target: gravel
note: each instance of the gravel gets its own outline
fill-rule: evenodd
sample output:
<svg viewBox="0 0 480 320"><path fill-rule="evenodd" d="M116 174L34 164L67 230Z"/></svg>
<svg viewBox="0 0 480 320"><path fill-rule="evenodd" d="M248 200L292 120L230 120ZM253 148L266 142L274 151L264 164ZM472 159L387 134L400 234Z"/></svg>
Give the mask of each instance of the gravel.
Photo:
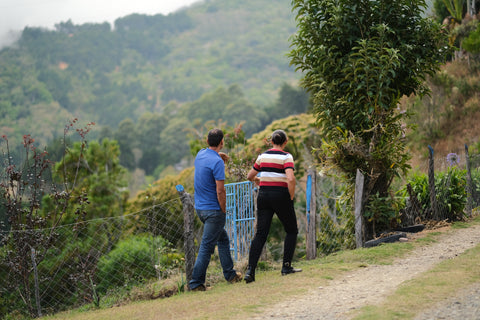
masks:
<svg viewBox="0 0 480 320"><path fill-rule="evenodd" d="M399 285L432 268L437 264L446 259L451 259L480 243L480 226L476 225L465 229L452 230L444 233L438 241L431 245L417 248L406 257L397 260L391 265L373 265L350 272L332 281L329 286L321 287L305 295L293 297L272 306L263 313L253 318L258 320L273 319L306 319L310 320L335 319L350 319L349 312L367 305L376 305L382 302L385 297L395 292ZM480 319L480 281L463 290L451 298L417 316L415 320L438 319L461 320Z"/></svg>

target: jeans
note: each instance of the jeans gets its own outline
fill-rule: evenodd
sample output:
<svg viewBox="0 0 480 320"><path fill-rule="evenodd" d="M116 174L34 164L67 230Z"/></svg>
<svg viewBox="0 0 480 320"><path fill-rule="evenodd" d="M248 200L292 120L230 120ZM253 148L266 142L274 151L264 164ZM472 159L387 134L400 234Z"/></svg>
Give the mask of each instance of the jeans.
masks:
<svg viewBox="0 0 480 320"><path fill-rule="evenodd" d="M223 272L224 277L227 281L233 278L236 274L236 272L233 268L233 262L230 251L230 244L228 235L224 228L226 220L226 214L219 210L196 210L198 216L203 223L204 227L201 243L192 274L192 278L189 283L189 288L194 289L199 286L204 284L206 279L206 271L213 253L216 245L218 246L218 252Z"/></svg>
<svg viewBox="0 0 480 320"><path fill-rule="evenodd" d="M286 233L284 244L283 265L291 263L296 245L298 230L296 216L293 203L287 188L278 188L260 187L257 202L258 216L255 235L252 241L249 254L249 267L255 269L268 236L273 216L276 213L283 226Z"/></svg>

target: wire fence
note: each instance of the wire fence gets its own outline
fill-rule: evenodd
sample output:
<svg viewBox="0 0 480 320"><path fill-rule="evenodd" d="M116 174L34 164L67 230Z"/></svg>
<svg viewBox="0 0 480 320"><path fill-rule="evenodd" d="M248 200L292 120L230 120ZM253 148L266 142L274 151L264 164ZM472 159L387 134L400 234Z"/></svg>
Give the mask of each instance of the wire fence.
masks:
<svg viewBox="0 0 480 320"><path fill-rule="evenodd" d="M120 294L138 285L166 278L175 273L182 273L183 267L182 243L183 239L183 221L175 218L181 213L180 199L175 199L132 214L118 217L98 219L46 229L0 232L4 245L0 258L0 316L14 312L35 317L81 306L87 304L99 305L101 300L113 294ZM53 244L48 249L42 248L22 247L14 239L25 236L30 237L49 236Z"/></svg>
<svg viewBox="0 0 480 320"><path fill-rule="evenodd" d="M0 249L0 317L13 314L36 317L86 305L115 304L125 296L130 296L133 289L141 287L149 293L142 298L151 298L175 293L186 285L184 240L185 229L182 201L180 197L125 216L97 219L45 229L0 231L0 239L4 245ZM343 187L334 178L318 175L315 184L316 249L319 255L327 255L335 251L355 248L354 221L349 204L341 202ZM478 155L462 160L461 156L448 155L436 157L434 169L436 197L440 220L454 212L464 215L469 200L474 208L480 204L480 159ZM237 251L232 241L232 253L236 261L247 254L254 228L251 210L255 211L253 187L247 182L246 188L233 192L243 197L234 199L228 204L230 213L235 208L240 208L239 223L245 224L244 235L237 239ZM428 180L429 165L423 168L421 180L410 182L413 192L395 196L406 203L404 210L414 210L414 216L423 219L433 218L431 197ZM299 239L296 254L301 258L305 252L305 235L310 217L303 195L297 198L296 208L299 225ZM267 244L268 258L277 259L281 256L283 236L281 224L273 222ZM47 247L32 247L18 240L24 237L43 237L51 239ZM200 241L202 224L195 220L192 231L195 242L195 251ZM178 280L173 287L163 287L162 281L173 276ZM233 240L235 229L229 227L233 222L229 221L226 226ZM467 183L469 170L471 175L471 187ZM299 182L299 193L303 187Z"/></svg>

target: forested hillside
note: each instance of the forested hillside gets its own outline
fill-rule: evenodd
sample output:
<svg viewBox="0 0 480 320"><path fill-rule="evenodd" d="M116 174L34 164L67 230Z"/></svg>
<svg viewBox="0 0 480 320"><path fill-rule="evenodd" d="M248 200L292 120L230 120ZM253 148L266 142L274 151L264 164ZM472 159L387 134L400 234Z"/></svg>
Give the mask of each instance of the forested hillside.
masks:
<svg viewBox="0 0 480 320"><path fill-rule="evenodd" d="M54 30L26 27L17 43L0 51L0 131L7 136L12 147L20 145L22 135L29 134L42 146L50 145L62 135L62 130L68 119L78 117L81 122L96 122L89 139L113 138L119 142L121 153L121 164L130 170L140 168L150 175L178 162L189 154L188 134L201 134L205 122L222 120L228 127L244 123L243 129L248 136L260 130L274 119L305 111L308 99L303 91L297 88L298 75L290 66L286 55L289 49L289 38L295 31L294 17L289 0L249 0L240 2L232 0L213 0L200 3L166 16L134 14L117 19L113 26L107 23L75 25L70 21L59 22Z"/></svg>

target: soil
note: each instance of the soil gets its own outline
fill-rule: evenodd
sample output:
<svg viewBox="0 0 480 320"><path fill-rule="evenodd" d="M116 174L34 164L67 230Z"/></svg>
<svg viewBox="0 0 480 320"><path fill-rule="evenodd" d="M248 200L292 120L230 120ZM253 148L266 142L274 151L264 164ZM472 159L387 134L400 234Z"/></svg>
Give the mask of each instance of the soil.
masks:
<svg viewBox="0 0 480 320"><path fill-rule="evenodd" d="M434 244L417 248L407 256L397 260L391 265L373 265L350 272L332 281L328 286L320 287L304 296L298 296L274 305L255 319L350 319L349 312L367 305L376 305L382 302L384 298L393 293L399 285L432 268L437 264L446 259L451 259L480 243L480 224L465 229L449 230L448 225L434 231L444 231L438 241ZM417 316L416 320L427 319L480 319L479 301L480 297L480 283L475 283L472 287L458 293L458 297L453 297L451 301ZM407 235L409 239L414 239L432 231L431 228L418 234ZM442 317L436 316L431 312L435 312Z"/></svg>

